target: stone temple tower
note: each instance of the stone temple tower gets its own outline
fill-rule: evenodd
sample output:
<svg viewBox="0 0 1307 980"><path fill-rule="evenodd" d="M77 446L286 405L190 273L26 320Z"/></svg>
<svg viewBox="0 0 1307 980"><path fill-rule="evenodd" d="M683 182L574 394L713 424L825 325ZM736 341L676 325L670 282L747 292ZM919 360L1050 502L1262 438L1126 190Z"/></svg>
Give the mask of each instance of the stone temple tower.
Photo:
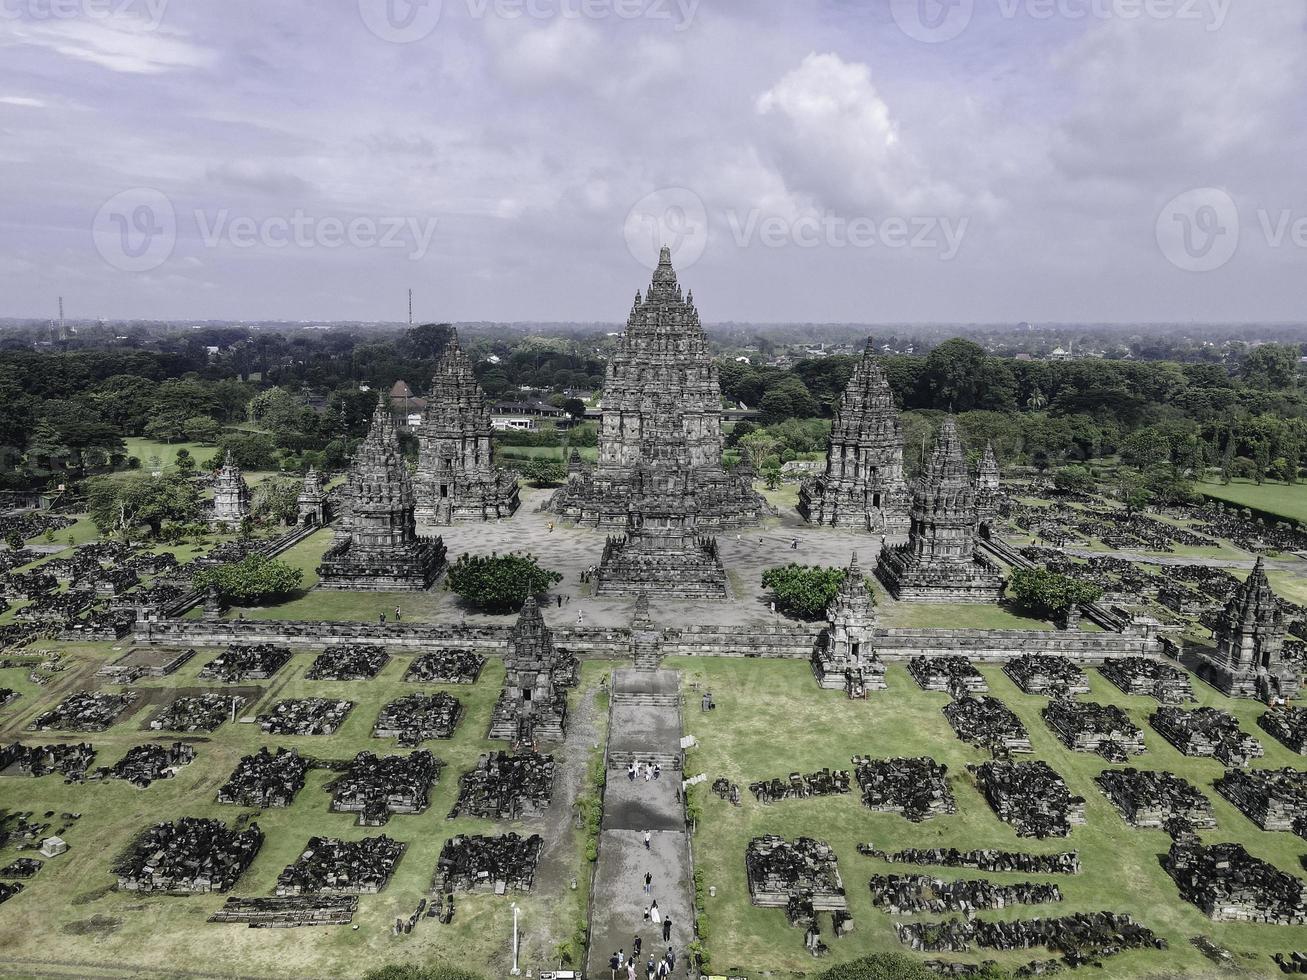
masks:
<svg viewBox="0 0 1307 980"><path fill-rule="evenodd" d="M585 526L625 531L631 524L631 503L639 465L675 465L686 472L678 493L685 498L684 507L696 514L696 527L709 531L757 524L767 505L753 489L747 472L727 472L722 465L721 392L717 370L691 294L684 297L671 262L670 249L663 248L651 283L643 296L637 293L622 339L607 366L597 467L570 471L568 482L553 496L548 509Z"/></svg>
<svg viewBox="0 0 1307 980"><path fill-rule="evenodd" d="M802 484L798 509L811 524L860 529L884 533L904 532L908 527L909 497L903 474L903 440L900 419L886 376L874 360L869 346L853 373L834 418L824 473Z"/></svg>
<svg viewBox="0 0 1307 980"><path fill-rule="evenodd" d="M243 477L242 472L235 462L232 453L228 449L223 466L217 471L214 481L214 497L211 524L223 524L233 527L237 527L250 512L250 490Z"/></svg>
<svg viewBox="0 0 1307 980"><path fill-rule="evenodd" d="M432 584L444 565L445 548L441 539L420 537L415 528L413 484L400 450L396 425L383 395L374 413L371 428L356 454L348 476L346 492L346 511L337 540L328 548L318 569L321 588L382 591L423 590Z"/></svg>
<svg viewBox="0 0 1307 980"><path fill-rule="evenodd" d="M934 447L915 483L910 518L909 541L904 545L882 549L876 574L894 596L904 601L950 603L998 602L1005 584L999 569L976 554L975 543L977 520L975 492L953 416L946 417Z"/></svg>
<svg viewBox="0 0 1307 980"><path fill-rule="evenodd" d="M998 517L1001 494L1001 475L998 461L991 442L987 442L985 450L978 466L976 485L976 502L978 526L986 530Z"/></svg>
<svg viewBox="0 0 1307 980"><path fill-rule="evenodd" d="M1198 673L1228 696L1269 700L1274 697L1293 698L1300 688L1301 678L1283 658L1283 648L1286 632L1283 610L1266 577L1263 559L1259 557L1252 572L1223 610L1215 630L1216 648L1214 652L1203 651L1199 654Z"/></svg>
<svg viewBox="0 0 1307 980"><path fill-rule="evenodd" d="M873 648L873 634L876 623L873 598L866 584L865 575L854 551L843 582L827 609L827 627L819 639L812 656L812 666L819 685L829 689L844 689L850 693L885 689L885 668Z"/></svg>
<svg viewBox="0 0 1307 980"><path fill-rule="evenodd" d="M511 632L505 657L506 676L503 689L493 711L489 738L508 739L526 745L536 738L559 740L563 738L567 709L566 688L575 684L577 664L575 658L555 648L552 633L545 622L536 599L528 597Z"/></svg>
<svg viewBox="0 0 1307 980"><path fill-rule="evenodd" d="M436 524L450 524L456 521L488 521L511 516L520 503L516 477L495 465L492 454L492 429L490 409L456 334L452 332L436 367L425 415L419 433L419 461L415 487L417 516Z"/></svg>
<svg viewBox="0 0 1307 980"><path fill-rule="evenodd" d="M320 526L328 522L330 516L327 494L321 473L315 467L310 467L303 480L300 492L297 498L297 523L306 526Z"/></svg>

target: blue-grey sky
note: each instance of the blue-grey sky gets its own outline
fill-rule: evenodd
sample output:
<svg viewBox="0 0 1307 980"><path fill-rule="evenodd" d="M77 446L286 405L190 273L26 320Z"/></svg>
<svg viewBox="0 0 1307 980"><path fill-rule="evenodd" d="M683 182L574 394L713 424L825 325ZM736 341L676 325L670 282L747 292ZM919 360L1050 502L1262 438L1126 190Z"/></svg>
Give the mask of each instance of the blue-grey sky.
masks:
<svg viewBox="0 0 1307 980"><path fill-rule="evenodd" d="M70 316L403 320L409 287L420 320L621 320L660 243L668 242L706 320L864 321L1302 320L1307 312L1307 183L1303 182L1307 4L1293 0L0 0L0 316L52 315L62 293Z"/></svg>

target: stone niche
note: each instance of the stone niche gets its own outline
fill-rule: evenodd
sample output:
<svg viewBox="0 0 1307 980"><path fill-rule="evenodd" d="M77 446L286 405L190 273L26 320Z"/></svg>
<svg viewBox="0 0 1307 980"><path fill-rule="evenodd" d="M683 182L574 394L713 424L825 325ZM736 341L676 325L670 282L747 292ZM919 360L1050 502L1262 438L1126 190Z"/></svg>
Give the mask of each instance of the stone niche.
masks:
<svg viewBox="0 0 1307 980"><path fill-rule="evenodd" d="M228 891L234 886L262 847L264 836L256 823L251 823L243 830L230 830L222 820L183 818L176 821L155 824L137 837L114 867L118 888L125 891L152 892L189 895Z"/></svg>
<svg viewBox="0 0 1307 980"><path fill-rule="evenodd" d="M332 793L331 811L356 813L361 826L382 826L388 822L392 814L412 814L424 811L429 804L430 790L437 780L443 764L427 750L418 750L406 756L378 756L370 752L359 752L343 775L327 786Z"/></svg>
<svg viewBox="0 0 1307 980"><path fill-rule="evenodd" d="M947 766L927 757L880 759L853 757L855 777L862 791L862 803L874 811L897 813L914 822L956 811L956 803L948 783Z"/></svg>
<svg viewBox="0 0 1307 980"><path fill-rule="evenodd" d="M529 892L532 888L542 848L542 838L538 835L523 837L514 833L496 836L458 835L447 840L441 849L432 890L441 893L457 890L502 894L510 890Z"/></svg>
<svg viewBox="0 0 1307 980"><path fill-rule="evenodd" d="M1210 801L1193 785L1179 776L1163 771L1142 771L1127 767L1123 769L1107 769L1095 777L1096 784L1121 813L1126 821L1136 827L1161 829L1171 821L1180 821L1195 829L1214 828L1216 824Z"/></svg>
<svg viewBox="0 0 1307 980"><path fill-rule="evenodd" d="M1242 731L1236 718L1228 712L1212 707L1204 707L1188 710L1173 706L1162 706L1152 713L1149 720L1154 729L1186 756L1197 757L1212 757L1229 767L1245 767L1251 760L1263 757L1265 751L1258 740Z"/></svg>
<svg viewBox="0 0 1307 980"><path fill-rule="evenodd" d="M1019 763L994 761L968 767L976 780L978 788L1000 820L1013 825L1017 836L1041 839L1049 837L1067 837L1073 826L1085 824L1085 798L1072 795L1064 780L1043 760Z"/></svg>
<svg viewBox="0 0 1307 980"><path fill-rule="evenodd" d="M333 838L312 837L298 859L284 869L278 877L274 892L278 896L311 895L376 894L384 889L406 848L404 843L383 835L354 841L345 841Z"/></svg>
<svg viewBox="0 0 1307 980"><path fill-rule="evenodd" d="M466 815L489 819L514 819L542 814L552 802L555 763L553 757L532 752L513 754L498 751L480 755L475 768L463 773L459 780L458 798L449 814L450 818Z"/></svg>
<svg viewBox="0 0 1307 980"><path fill-rule="evenodd" d="M263 746L256 753L242 757L226 783L218 790L217 802L260 809L288 807L304 785L309 763L294 750L278 748L274 752Z"/></svg>

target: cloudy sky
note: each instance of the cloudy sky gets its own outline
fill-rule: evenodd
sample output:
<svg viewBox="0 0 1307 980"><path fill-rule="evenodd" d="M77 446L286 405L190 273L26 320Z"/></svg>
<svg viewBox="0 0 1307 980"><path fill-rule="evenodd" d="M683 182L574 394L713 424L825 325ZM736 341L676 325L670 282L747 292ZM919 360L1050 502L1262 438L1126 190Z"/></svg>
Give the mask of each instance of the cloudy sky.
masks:
<svg viewBox="0 0 1307 980"><path fill-rule="evenodd" d="M669 244L706 320L899 322L1302 320L1307 313L1306 6L1301 0L218 0L0 0L0 316L51 316L62 293L71 316L403 320L408 287L421 320L622 320L660 242Z"/></svg>

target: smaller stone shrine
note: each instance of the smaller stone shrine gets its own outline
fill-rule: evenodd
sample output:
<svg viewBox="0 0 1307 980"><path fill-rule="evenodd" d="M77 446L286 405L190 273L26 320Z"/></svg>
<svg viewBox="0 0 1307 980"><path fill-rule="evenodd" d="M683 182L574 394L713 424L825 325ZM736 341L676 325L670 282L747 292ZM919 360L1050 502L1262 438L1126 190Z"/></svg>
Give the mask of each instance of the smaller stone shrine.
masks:
<svg viewBox="0 0 1307 980"><path fill-rule="evenodd" d="M0 750L0 772L11 771L39 778L55 771L73 782L82 779L94 759L95 750L92 745L85 743L58 743L40 746L29 746L14 742Z"/></svg>
<svg viewBox="0 0 1307 980"><path fill-rule="evenodd" d="M978 529L982 534L988 533L988 529L998 517L1002 498L1000 467L992 442L988 442L978 464L975 486Z"/></svg>
<svg viewBox="0 0 1307 980"><path fill-rule="evenodd" d="M115 766L101 768L95 771L94 778L107 778L124 780L143 790L156 780L171 778L195 759L195 748L187 743L175 742L170 747L152 742L132 747Z"/></svg>
<svg viewBox="0 0 1307 980"><path fill-rule="evenodd" d="M1225 606L1214 630L1216 650L1201 648L1196 651L1197 673L1229 697L1256 698L1269 702L1276 699L1291 699L1297 696L1301 682L1301 674L1284 659L1284 648L1287 626L1280 601L1275 597L1265 572L1264 559L1259 556L1252 572Z"/></svg>
<svg viewBox="0 0 1307 980"><path fill-rule="evenodd" d="M426 740L451 738L463 712L461 701L446 692L410 694L390 702L383 707L376 720L372 734L378 738L395 738L402 747L416 747Z"/></svg>
<svg viewBox="0 0 1307 980"><path fill-rule="evenodd" d="M962 851L955 848L910 848L895 852L884 852L866 844L859 844L857 850L861 854L891 863L898 863L972 869L989 872L1036 874L1079 874L1081 869L1078 853L1074 851L1048 854L1035 854L988 849Z"/></svg>
<svg viewBox="0 0 1307 980"><path fill-rule="evenodd" d="M179 696L161 710L148 724L152 730L172 731L189 733L198 732L213 732L227 720L234 720L238 711L245 705L246 699L240 696L211 693L205 693L195 696Z"/></svg>
<svg viewBox="0 0 1307 980"><path fill-rule="evenodd" d="M1247 769L1231 769L1214 782L1215 788L1260 828L1266 831L1298 831L1295 823L1307 810L1307 772L1288 768L1275 770Z"/></svg>
<svg viewBox="0 0 1307 980"><path fill-rule="evenodd" d="M911 758L877 759L855 756L852 761L855 777L862 791L862 803L872 810L897 813L914 822L956 811L956 803L947 779L947 766L927 757Z"/></svg>
<svg viewBox="0 0 1307 980"><path fill-rule="evenodd" d="M807 775L797 772L791 773L787 779L775 778L751 783L749 788L759 802L766 804L782 800L848 794L851 790L850 773L845 770L823 769Z"/></svg>
<svg viewBox="0 0 1307 980"><path fill-rule="evenodd" d="M265 837L256 822L241 831L230 830L222 820L182 818L176 821L155 824L139 835L113 867L119 891L188 895L226 892L234 886L260 850Z"/></svg>
<svg viewBox="0 0 1307 980"><path fill-rule="evenodd" d="M624 536L609 536L605 543L598 570L595 574L595 595L603 597L650 595L665 598L694 599L728 599L729 591L725 570L720 557L716 538L700 535L694 532L693 517L681 517L684 531L664 524L656 524L657 516L632 512L633 525Z"/></svg>
<svg viewBox="0 0 1307 980"><path fill-rule="evenodd" d="M1128 767L1123 769L1106 769L1095 778L1096 784L1121 813L1125 821L1136 827L1162 829L1169 821L1178 820L1195 829L1213 828L1217 825L1210 802L1203 793L1183 778L1164 771L1143 771Z"/></svg>
<svg viewBox="0 0 1307 980"><path fill-rule="evenodd" d="M378 645L346 643L329 646L315 659L305 675L306 680L337 681L354 681L374 679L389 661L389 655L385 648Z"/></svg>
<svg viewBox="0 0 1307 980"><path fill-rule="evenodd" d="M1285 925L1301 925L1307 923L1307 883L1250 854L1240 843L1203 844L1191 834L1174 841L1161 863L1175 881L1183 898L1198 907L1213 921L1258 922Z"/></svg>
<svg viewBox="0 0 1307 980"><path fill-rule="evenodd" d="M419 655L412 663L404 676L404 681L433 684L475 684L487 661L485 657L472 651L442 649Z"/></svg>
<svg viewBox="0 0 1307 980"><path fill-rule="evenodd" d="M265 712L257 715L257 722L264 733L275 735L317 736L335 734L354 706L353 702L341 699L321 698L280 699Z"/></svg>
<svg viewBox="0 0 1307 980"><path fill-rule="evenodd" d="M885 372L873 360L873 350L869 344L851 377L835 414L823 473L801 484L797 511L811 524L895 534L909 528L909 495L903 472L903 437L900 418Z"/></svg>
<svg viewBox="0 0 1307 980"><path fill-rule="evenodd" d="M554 757L531 752L515 754L496 751L479 757L476 767L462 774L459 780L458 798L448 815L450 819L460 816L473 816L486 819L517 819L540 814L549 807L552 801L555 766Z"/></svg>
<svg viewBox="0 0 1307 980"><path fill-rule="evenodd" d="M956 699L943 708L943 712L959 739L990 751L995 754L1032 753L1033 749L1028 733L1019 719L1001 700L988 696L975 697L967 695Z"/></svg>
<svg viewBox="0 0 1307 980"><path fill-rule="evenodd" d="M331 518L329 497L321 473L312 465L305 474L296 502L297 514L297 524L307 527L319 527L329 523Z"/></svg>
<svg viewBox="0 0 1307 980"><path fill-rule="evenodd" d="M436 783L442 764L429 751L419 750L404 756L378 756L370 752L360 752L351 763L347 772L327 786L333 795L330 809L334 812L358 813L358 823L363 826L381 826L387 823L392 814L412 814L424 811L428 806L431 787Z"/></svg>
<svg viewBox="0 0 1307 980"><path fill-rule="evenodd" d="M1181 668L1160 660L1143 657L1126 657L1107 660L1098 670L1103 676L1125 693L1135 696L1150 696L1164 704L1176 704L1194 701L1190 678L1187 672Z"/></svg>
<svg viewBox="0 0 1307 980"><path fill-rule="evenodd" d="M911 675L924 690L948 693L956 697L966 694L988 693L988 686L983 676L966 657L951 655L936 656L915 656L909 661L908 670Z"/></svg>
<svg viewBox="0 0 1307 980"><path fill-rule="evenodd" d="M1000 820L1012 825L1018 837L1048 838L1069 836L1072 826L1085 824L1085 798L1072 795L1064 780L1043 760L1019 763L994 761L968 767L976 779L978 788Z"/></svg>
<svg viewBox="0 0 1307 980"><path fill-rule="evenodd" d="M1195 757L1212 757L1229 767L1245 767L1253 759L1263 757L1264 751L1260 742L1254 737L1243 732L1234 716L1218 708L1208 707L1187 710L1174 706L1162 706L1152 713L1149 720L1154 729L1186 756Z"/></svg>
<svg viewBox="0 0 1307 980"><path fill-rule="evenodd" d="M1258 717L1258 724L1286 747L1299 754L1307 753L1307 708L1295 707L1274 707Z"/></svg>
<svg viewBox="0 0 1307 980"><path fill-rule="evenodd" d="M745 857L746 873L751 903L757 907L785 908L792 925L812 920L818 912L848 913L848 903L834 850L825 842L801 836L792 843L779 836L754 837L748 844Z"/></svg>
<svg viewBox="0 0 1307 980"><path fill-rule="evenodd" d="M445 566L445 549L442 539L419 536L416 529L414 490L409 472L400 450L397 426L383 395L374 413L371 428L354 458L345 489L346 511L339 522L336 538L324 554L318 570L320 588L359 591L422 591L431 586Z"/></svg>
<svg viewBox="0 0 1307 980"><path fill-rule="evenodd" d="M218 790L217 802L260 809L288 807L303 787L309 763L294 750L279 748L274 752L263 746L256 753L242 757L226 783Z"/></svg>
<svg viewBox="0 0 1307 980"><path fill-rule="evenodd" d="M1083 668L1067 657L1049 654L1024 654L1005 662L1003 671L1024 693L1032 695L1057 695L1066 696L1089 693L1090 689L1088 678Z"/></svg>
<svg viewBox="0 0 1307 980"><path fill-rule="evenodd" d="M867 587L864 573L854 552L840 588L826 609L827 627L819 637L811 658L811 665L818 683L824 689L844 690L852 696L864 695L869 690L884 690L886 668L876 653L873 644L873 636L876 623L873 596Z"/></svg>
<svg viewBox="0 0 1307 980"><path fill-rule="evenodd" d="M1056 884L1029 882L1001 884L984 879L973 879L950 881L925 875L889 875L873 875L870 881L872 904L892 915L927 913L940 914L953 911L966 912L1007 908L1012 906L1061 902L1062 893Z"/></svg>
<svg viewBox="0 0 1307 980"><path fill-rule="evenodd" d="M283 870L278 877L275 889L276 896L368 894L377 894L385 888L406 848L404 843L383 835L354 841L314 836L296 861Z"/></svg>
<svg viewBox="0 0 1307 980"><path fill-rule="evenodd" d="M566 688L575 685L577 677L577 662L575 657L558 650L554 644L552 631L547 627L535 598L529 596L510 634L504 659L506 670L504 686L494 708L489 738L510 740L528 746L537 738L561 740L566 722L567 706Z"/></svg>
<svg viewBox="0 0 1307 980"><path fill-rule="evenodd" d="M1142 754L1146 748L1142 731L1131 721L1126 711L1118 706L1076 701L1068 698L1054 698L1040 713L1049 727L1067 747L1075 751L1096 753L1111 761L1122 762L1132 755Z"/></svg>
<svg viewBox="0 0 1307 980"><path fill-rule="evenodd" d="M136 691L124 691L117 693L84 691L68 695L53 709L38 715L30 727L36 731L102 732L111 727L123 712L136 702L138 695Z"/></svg>
<svg viewBox="0 0 1307 980"><path fill-rule="evenodd" d="M213 506L210 520L215 527L238 528L242 522L250 513L250 491L239 467L235 462L231 451L228 449L223 466L215 473L213 485Z"/></svg>
<svg viewBox="0 0 1307 980"><path fill-rule="evenodd" d="M291 659L291 652L288 647L265 644L232 645L201 668L197 675L199 679L230 683L269 679Z"/></svg>
<svg viewBox="0 0 1307 980"><path fill-rule="evenodd" d="M497 836L457 835L447 840L441 849L432 890L438 894L457 890L503 894L508 891L528 892L532 889L543 843L541 837L535 834L525 837L511 833Z"/></svg>
<svg viewBox="0 0 1307 980"><path fill-rule="evenodd" d="M978 521L975 490L967 467L954 417L948 416L943 425L933 451L923 465L914 486L907 544L881 548L876 574L893 596L901 601L945 603L996 603L1001 600L1005 583L999 568L975 550Z"/></svg>

